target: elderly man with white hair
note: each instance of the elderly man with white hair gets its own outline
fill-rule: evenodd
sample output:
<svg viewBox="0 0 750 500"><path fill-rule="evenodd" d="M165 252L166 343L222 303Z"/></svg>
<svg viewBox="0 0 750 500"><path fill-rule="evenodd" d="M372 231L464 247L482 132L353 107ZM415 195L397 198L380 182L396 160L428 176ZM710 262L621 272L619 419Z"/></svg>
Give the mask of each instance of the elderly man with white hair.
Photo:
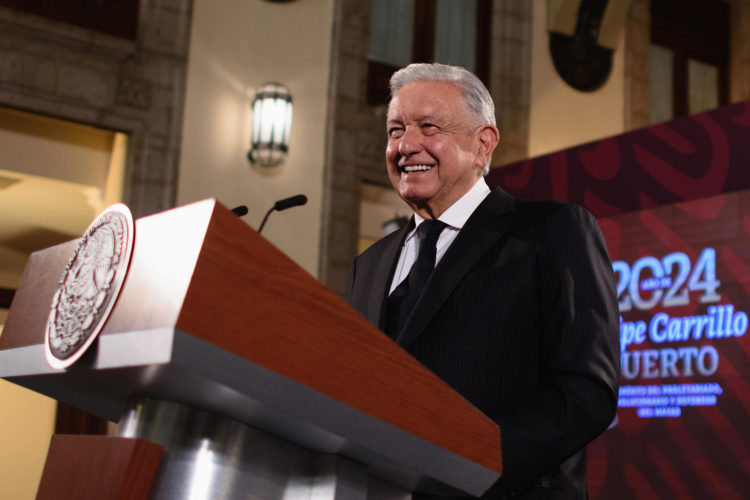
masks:
<svg viewBox="0 0 750 500"><path fill-rule="evenodd" d="M616 414L619 373L618 312L612 268L601 233L593 216L583 208L564 203L516 200L498 187L489 188L483 178L499 140L492 98L480 79L463 68L438 64L413 64L393 74L387 118L386 168L393 187L415 213L406 227L381 239L356 259L352 270L348 299L350 304L501 427L504 475L484 497L489 498L587 498L585 446L608 427ZM414 498L432 498L418 493Z"/></svg>

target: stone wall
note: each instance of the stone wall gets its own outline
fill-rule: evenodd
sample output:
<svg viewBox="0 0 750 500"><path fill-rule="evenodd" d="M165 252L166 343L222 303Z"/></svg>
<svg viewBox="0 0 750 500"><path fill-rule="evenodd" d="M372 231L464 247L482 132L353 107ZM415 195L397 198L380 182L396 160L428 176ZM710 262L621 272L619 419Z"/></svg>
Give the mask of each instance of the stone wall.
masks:
<svg viewBox="0 0 750 500"><path fill-rule="evenodd" d="M182 127L182 118L192 5L192 0L141 0L136 41L123 39L6 8L0 8L0 105L122 132L129 133L128 168L124 199L136 217L170 208L174 204Z"/></svg>
<svg viewBox="0 0 750 500"><path fill-rule="evenodd" d="M385 140L384 124L385 106L374 107L366 105L367 62L369 35L370 1L338 0L335 5L326 147L319 273L321 281L335 292L344 295L352 262L357 252L361 183L365 181L388 186L383 159Z"/></svg>
<svg viewBox="0 0 750 500"><path fill-rule="evenodd" d="M731 104L739 101L750 99L750 3L745 0L730 0L730 39L729 98Z"/></svg>
<svg viewBox="0 0 750 500"><path fill-rule="evenodd" d="M496 105L496 116L500 133L500 143L493 157L492 166L505 165L526 158L528 154L529 122L530 110L531 46L532 10L533 2L526 0L495 0L493 12L491 39L490 90Z"/></svg>
<svg viewBox="0 0 750 500"><path fill-rule="evenodd" d="M648 126L650 122L650 72L649 68L650 54L650 0L632 0L628 17L625 24L625 87L624 104L625 108L624 119L624 127L626 131Z"/></svg>

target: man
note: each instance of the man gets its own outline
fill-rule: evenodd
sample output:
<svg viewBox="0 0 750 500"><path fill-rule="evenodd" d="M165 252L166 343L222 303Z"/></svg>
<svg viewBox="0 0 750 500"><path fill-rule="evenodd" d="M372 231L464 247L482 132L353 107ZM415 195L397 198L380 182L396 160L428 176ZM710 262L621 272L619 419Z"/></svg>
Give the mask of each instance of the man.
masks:
<svg viewBox="0 0 750 500"><path fill-rule="evenodd" d="M499 188L488 189L483 177L499 139L492 100L486 88L473 74L461 68L434 64L413 64L393 74L388 114L386 159L388 175L396 191L415 212L410 225L381 239L356 259L353 267L348 298L351 305L501 426L504 475L489 491L486 498L586 498L585 445L607 428L615 416L619 375L618 314L612 267L595 219L581 207L557 202L517 201ZM425 260L429 261L427 275L419 280ZM437 230L417 231L423 223Z"/></svg>

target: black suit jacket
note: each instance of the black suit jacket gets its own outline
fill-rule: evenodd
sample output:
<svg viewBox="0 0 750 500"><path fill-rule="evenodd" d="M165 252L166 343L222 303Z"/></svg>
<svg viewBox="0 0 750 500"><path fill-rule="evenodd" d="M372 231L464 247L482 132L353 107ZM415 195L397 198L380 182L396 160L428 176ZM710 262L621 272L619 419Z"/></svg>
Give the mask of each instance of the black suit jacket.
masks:
<svg viewBox="0 0 750 500"><path fill-rule="evenodd" d="M502 433L503 478L485 495L490 498L519 495L529 498L586 498L585 445L608 427L615 416L619 375L619 319L612 266L598 226L592 215L581 207L557 202L532 202L516 200L495 187L468 220L435 269L397 342L499 425ZM406 232L405 228L378 241L354 261L348 298L351 305L382 330L385 299Z"/></svg>

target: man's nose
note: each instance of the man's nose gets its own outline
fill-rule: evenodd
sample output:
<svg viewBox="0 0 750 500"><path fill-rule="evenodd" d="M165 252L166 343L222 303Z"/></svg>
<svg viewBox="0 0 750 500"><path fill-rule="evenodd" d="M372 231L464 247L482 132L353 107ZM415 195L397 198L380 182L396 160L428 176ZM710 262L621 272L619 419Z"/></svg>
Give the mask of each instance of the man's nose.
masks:
<svg viewBox="0 0 750 500"><path fill-rule="evenodd" d="M398 150L400 155L405 156L409 156L422 150L422 138L419 130L413 127L407 127L404 132L404 133L400 139Z"/></svg>

